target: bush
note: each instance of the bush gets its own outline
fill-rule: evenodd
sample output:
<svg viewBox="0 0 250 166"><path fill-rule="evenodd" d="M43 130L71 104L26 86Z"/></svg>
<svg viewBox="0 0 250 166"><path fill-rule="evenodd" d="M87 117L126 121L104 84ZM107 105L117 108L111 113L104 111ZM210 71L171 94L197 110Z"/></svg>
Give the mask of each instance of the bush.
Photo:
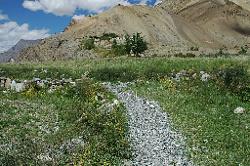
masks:
<svg viewBox="0 0 250 166"><path fill-rule="evenodd" d="M218 73L220 73L218 79L218 80L222 80L222 85L226 88L230 90L232 92L236 94L240 97L242 101L250 101L250 82L249 77L247 71L244 67L240 66L236 66L234 67L225 69L222 71Z"/></svg>
<svg viewBox="0 0 250 166"><path fill-rule="evenodd" d="M189 49L192 51L199 51L199 47L195 47L193 46Z"/></svg>
<svg viewBox="0 0 250 166"><path fill-rule="evenodd" d="M126 54L125 45L123 44L118 44L116 40L114 39L112 44L112 48L110 49L112 49L112 53L116 56L121 56Z"/></svg>
<svg viewBox="0 0 250 166"><path fill-rule="evenodd" d="M241 54L245 55L247 53L248 47L247 46L243 47L242 45L240 52L239 50L239 54Z"/></svg>
<svg viewBox="0 0 250 166"><path fill-rule="evenodd" d="M175 57L186 58L191 58L196 57L196 55L192 53L188 53L184 54L182 53L178 53L174 55Z"/></svg>
<svg viewBox="0 0 250 166"><path fill-rule="evenodd" d="M221 57L225 55L225 54L222 48L218 49L220 50L215 54L215 57Z"/></svg>
<svg viewBox="0 0 250 166"><path fill-rule="evenodd" d="M140 56L138 55L144 52L144 51L148 49L147 44L147 43L143 38L140 33L134 33L132 37L130 37L127 33L125 36L125 43L124 48L125 46L125 52L128 54L132 53L130 52L132 51L136 56Z"/></svg>
<svg viewBox="0 0 250 166"><path fill-rule="evenodd" d="M130 37L127 33L125 36L125 43L123 44L117 44L117 42L118 41L114 40L112 46L112 50L113 50L115 54L119 55L123 55L128 54L129 56L132 51L137 57L138 55L142 53L149 47L147 47L147 43L148 42L144 41L143 37L141 37L140 33L136 33L135 35L134 33L132 37Z"/></svg>
<svg viewBox="0 0 250 166"><path fill-rule="evenodd" d="M80 50L84 50L83 49L87 50L91 50L95 48L95 45L94 38L87 38L89 39L82 40L80 46L79 45Z"/></svg>
<svg viewBox="0 0 250 166"><path fill-rule="evenodd" d="M108 40L118 37L118 35L114 33L102 33L104 34L100 37L98 38L101 40Z"/></svg>

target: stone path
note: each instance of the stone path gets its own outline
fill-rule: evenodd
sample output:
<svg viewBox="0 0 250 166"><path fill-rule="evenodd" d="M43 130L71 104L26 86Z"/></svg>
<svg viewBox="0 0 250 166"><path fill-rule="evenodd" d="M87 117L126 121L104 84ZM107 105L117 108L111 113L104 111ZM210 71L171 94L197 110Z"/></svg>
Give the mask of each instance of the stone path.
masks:
<svg viewBox="0 0 250 166"><path fill-rule="evenodd" d="M142 166L167 166L172 165L185 166L189 166L193 165L187 158L185 154L184 141L183 137L171 127L171 123L167 114L163 112L159 105L155 102L151 101L141 98L136 95L131 91L123 91L127 87L127 83L121 83L117 85L113 85L109 83L105 83L106 87L115 94L116 94L119 100L124 104L127 109L128 116L129 120L129 130L130 138L132 142L134 150L134 159L127 165Z"/></svg>

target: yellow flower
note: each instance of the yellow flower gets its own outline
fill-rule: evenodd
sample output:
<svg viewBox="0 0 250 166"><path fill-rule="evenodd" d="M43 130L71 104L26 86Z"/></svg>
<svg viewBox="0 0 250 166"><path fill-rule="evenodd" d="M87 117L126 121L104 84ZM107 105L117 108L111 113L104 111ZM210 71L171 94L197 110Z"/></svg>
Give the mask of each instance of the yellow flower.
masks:
<svg viewBox="0 0 250 166"><path fill-rule="evenodd" d="M166 78L162 78L161 80L160 78L160 83L166 88L170 90L171 90L175 91L176 89L176 84L170 79Z"/></svg>

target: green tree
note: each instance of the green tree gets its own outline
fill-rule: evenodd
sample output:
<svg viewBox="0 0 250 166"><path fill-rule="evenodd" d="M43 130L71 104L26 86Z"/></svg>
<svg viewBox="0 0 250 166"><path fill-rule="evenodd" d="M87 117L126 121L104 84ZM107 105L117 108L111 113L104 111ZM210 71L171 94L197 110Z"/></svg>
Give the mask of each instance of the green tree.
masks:
<svg viewBox="0 0 250 166"><path fill-rule="evenodd" d="M148 46L147 48L147 42L145 41L144 40L140 33L135 33L137 34L133 34L133 36L131 40L131 44L132 46L131 48L133 53L137 56L141 53L143 53L146 49L147 51Z"/></svg>
<svg viewBox="0 0 250 166"><path fill-rule="evenodd" d="M125 42L124 46L125 48L125 52L128 54L130 54L132 48L131 39L129 35L127 33L125 36Z"/></svg>

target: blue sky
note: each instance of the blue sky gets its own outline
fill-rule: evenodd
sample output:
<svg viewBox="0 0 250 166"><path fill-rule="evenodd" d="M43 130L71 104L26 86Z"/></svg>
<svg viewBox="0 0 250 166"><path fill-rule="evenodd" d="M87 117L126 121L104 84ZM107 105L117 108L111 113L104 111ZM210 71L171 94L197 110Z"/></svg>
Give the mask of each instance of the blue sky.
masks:
<svg viewBox="0 0 250 166"><path fill-rule="evenodd" d="M126 5L137 4L141 3L151 5L153 5L159 1L155 0L35 0L0 0L0 52L5 51L15 44L21 39L34 39L43 38L56 33L63 31L65 27L69 24L71 20L74 15L87 15L91 13L99 13L103 11L103 9L109 8L120 3Z"/></svg>

